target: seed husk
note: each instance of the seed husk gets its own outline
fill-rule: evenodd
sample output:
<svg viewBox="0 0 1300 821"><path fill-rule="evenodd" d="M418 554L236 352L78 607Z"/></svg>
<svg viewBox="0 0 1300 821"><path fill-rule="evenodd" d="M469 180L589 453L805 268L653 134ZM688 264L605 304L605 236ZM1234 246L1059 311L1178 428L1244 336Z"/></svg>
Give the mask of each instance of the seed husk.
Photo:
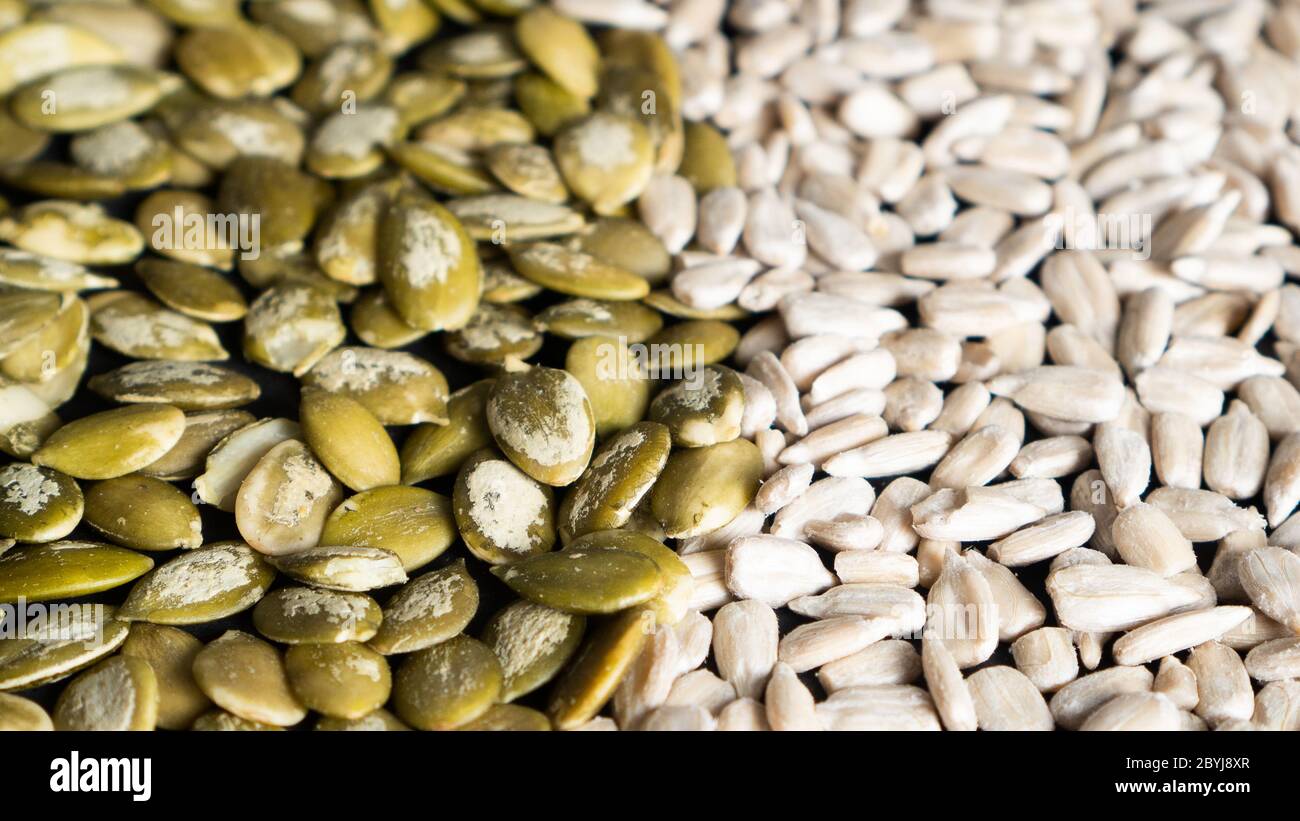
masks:
<svg viewBox="0 0 1300 821"><path fill-rule="evenodd" d="M7 550L0 555L0 602L15 602L21 599L34 602L77 597L115 588L130 582L147 572L153 567L153 559L122 548L90 542L66 541Z"/></svg>
<svg viewBox="0 0 1300 821"><path fill-rule="evenodd" d="M184 431L185 419L183 412L174 406L157 404L130 406L93 414L68 423L51 433L31 458L35 464L53 469L79 479L109 479L124 475L148 466L169 451L179 440Z"/></svg>
<svg viewBox="0 0 1300 821"><path fill-rule="evenodd" d="M193 663L193 673L197 684L208 697L220 707L244 719L284 727L295 725L306 717L306 710L292 692L282 656L274 646L249 634L236 630L230 630L203 648L196 656Z"/></svg>
<svg viewBox="0 0 1300 821"><path fill-rule="evenodd" d="M595 427L591 405L580 383L565 371L541 367L536 367L522 373L512 373L501 376L492 387L486 407L487 422L499 447L520 469L539 482L553 486L566 486L576 480L587 467L594 449Z"/></svg>
<svg viewBox="0 0 1300 821"><path fill-rule="evenodd" d="M426 361L408 353L381 351L360 347L341 347L327 354L303 378L303 385L346 395L360 403L384 425L406 425L427 422L442 423L446 422L447 382L441 371Z"/></svg>
<svg viewBox="0 0 1300 821"><path fill-rule="evenodd" d="M235 512L237 496L244 480L266 454L279 443L301 436L299 425L287 419L273 418L253 422L229 434L214 446L206 457L205 472L194 480L195 493L200 500L226 512Z"/></svg>
<svg viewBox="0 0 1300 821"><path fill-rule="evenodd" d="M87 491L85 505L85 522L110 541L136 550L153 551L196 548L202 545L202 526L198 509L186 494L162 480L140 475L129 475L96 483Z"/></svg>
<svg viewBox="0 0 1300 821"><path fill-rule="evenodd" d="M348 487L358 492L382 486L397 484L400 478L400 466L396 449L380 422L359 402L347 396L318 389L305 389L300 406L300 421L305 439L316 456L332 474Z"/></svg>
<svg viewBox="0 0 1300 821"><path fill-rule="evenodd" d="M493 442L487 421L485 409L495 381L490 379L476 382L455 392L448 398L447 407L448 424L422 424L413 431L403 444L400 456L402 467L402 484L411 485L454 472L469 455Z"/></svg>
<svg viewBox="0 0 1300 821"><path fill-rule="evenodd" d="M96 342L131 358L196 362L223 361L229 358L214 330L207 324L162 307L146 297L127 291L112 291L94 295L86 302L91 311L90 332Z"/></svg>
<svg viewBox="0 0 1300 821"><path fill-rule="evenodd" d="M217 410L186 414L185 430L180 440L164 455L140 470L141 474L169 481L187 480L196 477L203 471L205 461L217 444L233 433L255 422L256 418L246 410Z"/></svg>
<svg viewBox="0 0 1300 821"><path fill-rule="evenodd" d="M84 499L80 488L72 478L54 469L21 463L13 463L0 469L0 536L28 542L51 542L68 535L81 520L84 508Z"/></svg>
<svg viewBox="0 0 1300 821"><path fill-rule="evenodd" d="M303 443L295 439L288 439L271 448L259 459L240 484L235 505L236 524L245 540L256 549L270 555L281 555L318 545L326 518L342 498L342 492L338 484Z"/></svg>
<svg viewBox="0 0 1300 821"><path fill-rule="evenodd" d="M553 690L547 711L555 727L562 730L580 726L596 716L612 696L627 670L639 655L653 627L653 616L648 610L632 608L614 617L595 629Z"/></svg>
<svg viewBox="0 0 1300 821"><path fill-rule="evenodd" d="M364 546L380 548L396 554L404 570L411 572L427 564L440 555L450 546L456 534L451 505L446 497L424 489L397 485L377 488L352 496L334 508L327 518L320 538L323 544L346 546Z"/></svg>
<svg viewBox="0 0 1300 821"><path fill-rule="evenodd" d="M417 729L434 730L456 729L480 717L498 700L502 685L502 669L491 649L480 642L463 634L431 647L419 651L403 662L395 677L393 699L398 716Z"/></svg>
<svg viewBox="0 0 1300 821"><path fill-rule="evenodd" d="M117 618L117 611L109 606L82 604L72 610L68 621L59 625L52 636L29 623L25 632L0 640L0 692L28 689L61 680L113 653L127 637L129 624Z"/></svg>
<svg viewBox="0 0 1300 821"><path fill-rule="evenodd" d="M156 727L159 699L158 682L150 665L143 660L129 656L119 656L101 662L75 678L61 693L52 715L55 729L67 731L151 731Z"/></svg>
<svg viewBox="0 0 1300 821"><path fill-rule="evenodd" d="M477 611L479 599L477 586L467 571L463 560L459 560L444 567L416 578L399 590L388 603L380 629L369 643L370 647L385 655L416 652L448 640L463 631Z"/></svg>
<svg viewBox="0 0 1300 821"><path fill-rule="evenodd" d="M50 731L54 729L51 718L39 704L26 698L6 693L0 693L0 731Z"/></svg>
<svg viewBox="0 0 1300 821"><path fill-rule="evenodd" d="M234 371L207 363L160 361L134 362L91 378L86 384L91 390L112 401L127 403L159 403L171 405L184 411L213 410L239 407L255 401L261 395L261 388L255 381Z"/></svg>
<svg viewBox="0 0 1300 821"><path fill-rule="evenodd" d="M362 644L353 641L334 644L295 644L286 651L284 662L289 684L294 694L305 707L327 716L344 719L358 719L380 708L388 699L391 689L391 676L388 664L384 657Z"/></svg>
<svg viewBox="0 0 1300 821"><path fill-rule="evenodd" d="M730 442L676 452L670 455L662 473L651 492L651 508L655 516L663 525L667 534L674 538L687 538L707 533L726 525L754 500L763 472L762 458L756 446L746 440L737 439Z"/></svg>
<svg viewBox="0 0 1300 821"><path fill-rule="evenodd" d="M560 534L565 543L591 532L620 528L628 523L636 507L645 497L666 465L671 447L669 432L664 426L654 422L640 422L611 437L595 455L589 468L565 496L559 511Z"/></svg>
<svg viewBox="0 0 1300 821"><path fill-rule="evenodd" d="M144 661L152 669L157 681L157 726L164 729L181 730L188 728L204 711L210 708L211 702L198 687L192 673L193 660L203 646L200 641L184 631L176 628L145 623L137 623L132 626L121 652L123 656Z"/></svg>
<svg viewBox="0 0 1300 821"><path fill-rule="evenodd" d="M120 619L172 625L198 624L219 619L248 609L261 599L272 583L276 572L259 554L246 545L235 542L213 544L186 552L149 572L135 583L117 614Z"/></svg>
<svg viewBox="0 0 1300 821"><path fill-rule="evenodd" d="M396 554L383 549L359 546L317 546L271 557L270 561L278 570L299 581L322 588L346 592L363 592L405 582L407 577Z"/></svg>
<svg viewBox="0 0 1300 821"><path fill-rule="evenodd" d="M369 640L377 633L382 620L382 612L378 602L364 594L346 593L310 587L289 587L276 590L259 601L253 611L253 621L259 633L276 642L287 644L328 644Z"/></svg>

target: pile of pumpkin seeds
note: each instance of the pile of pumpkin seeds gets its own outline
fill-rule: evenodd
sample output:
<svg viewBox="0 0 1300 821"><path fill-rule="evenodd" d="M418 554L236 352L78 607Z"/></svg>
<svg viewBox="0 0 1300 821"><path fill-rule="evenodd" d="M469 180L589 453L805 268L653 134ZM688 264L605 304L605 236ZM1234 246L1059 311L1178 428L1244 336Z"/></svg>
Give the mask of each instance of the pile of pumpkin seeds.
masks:
<svg viewBox="0 0 1300 821"><path fill-rule="evenodd" d="M1286 279L1300 271L1300 163L1285 78L1300 79L1300 18L1288 3L1046 0L663 0L0 0L0 313L0 524L0 728L264 730L269 729L1300 729L1300 289ZM1145 248L1106 246L1104 235L1068 232L1103 215L1148 218Z"/></svg>

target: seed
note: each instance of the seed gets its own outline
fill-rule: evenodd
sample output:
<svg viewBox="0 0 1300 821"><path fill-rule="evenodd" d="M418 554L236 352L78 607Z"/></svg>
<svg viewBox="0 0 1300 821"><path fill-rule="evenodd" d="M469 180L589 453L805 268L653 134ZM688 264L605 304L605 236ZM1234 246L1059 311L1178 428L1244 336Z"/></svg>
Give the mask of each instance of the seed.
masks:
<svg viewBox="0 0 1300 821"><path fill-rule="evenodd" d="M502 701L511 701L537 689L553 679L577 650L585 629L586 618L527 601L516 601L493 616L484 630L483 639L499 660L503 671Z"/></svg>
<svg viewBox="0 0 1300 821"><path fill-rule="evenodd" d="M15 602L22 600L35 602L74 597L108 590L130 582L153 568L153 560L125 549L88 542L67 541L0 552L0 602Z"/></svg>
<svg viewBox="0 0 1300 821"><path fill-rule="evenodd" d="M86 301L91 311L90 330L95 341L132 358L206 362L224 360L230 358L213 329L208 325L163 307L140 295L124 291L111 291L98 294Z"/></svg>
<svg viewBox="0 0 1300 821"><path fill-rule="evenodd" d="M543 713L520 705L510 704L496 704L477 719L459 728L468 731L547 731L551 729L550 721Z"/></svg>
<svg viewBox="0 0 1300 821"><path fill-rule="evenodd" d="M1011 650L1017 668L1043 693L1054 692L1078 677L1079 669L1078 658L1069 631L1054 627L1043 627L1025 634L1012 643Z"/></svg>
<svg viewBox="0 0 1300 821"><path fill-rule="evenodd" d="M1057 724L1067 729L1079 729L1085 721L1096 709L1112 699L1123 694L1150 692L1153 682L1153 675L1143 667L1116 667L1087 675L1066 685L1052 697L1050 707Z"/></svg>
<svg viewBox="0 0 1300 821"><path fill-rule="evenodd" d="M260 420L238 429L219 441L206 456L205 472L194 480L195 492L200 500L226 512L235 512L237 496L244 480L268 452L277 445L301 434L297 424L289 420L276 418Z"/></svg>
<svg viewBox="0 0 1300 821"><path fill-rule="evenodd" d="M54 729L51 718L40 705L25 698L7 693L0 693L0 731L50 731Z"/></svg>
<svg viewBox="0 0 1300 821"><path fill-rule="evenodd" d="M1300 557L1284 549L1273 547L1265 547L1250 551L1240 561L1238 570L1242 586L1256 607L1272 618L1294 630L1300 625Z"/></svg>
<svg viewBox="0 0 1300 821"><path fill-rule="evenodd" d="M1069 549L1082 546L1093 534L1095 527L1094 517L1086 511L1073 511L1048 517L990 545L988 552L990 558L1008 567L1024 566L1055 557Z"/></svg>
<svg viewBox="0 0 1300 821"><path fill-rule="evenodd" d="M1178 710L1170 700L1158 693L1127 693L1115 697L1091 713L1079 729L1083 731L1164 731L1181 729L1181 722Z"/></svg>
<svg viewBox="0 0 1300 821"><path fill-rule="evenodd" d="M472 453L492 443L484 410L495 380L482 380L453 393L447 401L448 425L424 424L414 430L403 445L400 455L402 466L402 483L410 485L456 471L461 463Z"/></svg>
<svg viewBox="0 0 1300 821"><path fill-rule="evenodd" d="M399 667L394 683L393 698L398 715L409 724L419 729L436 730L460 727L482 716L498 700L503 679L501 666L489 647L467 636L460 635L414 654Z"/></svg>
<svg viewBox="0 0 1300 821"><path fill-rule="evenodd" d="M60 730L100 731L105 730L153 730L156 723L159 696L157 680L149 664L138 658L123 656L103 661L75 678L62 692L53 712L54 726Z"/></svg>
<svg viewBox="0 0 1300 821"><path fill-rule="evenodd" d="M325 644L368 640L375 636L383 619L379 604L367 595L344 593L309 587L287 587L270 593L257 603L253 611L253 621L259 633L276 642L288 644Z"/></svg>
<svg viewBox="0 0 1300 821"><path fill-rule="evenodd" d="M478 588L466 570L463 561L459 561L411 581L395 594L389 603L378 631L370 641L370 647L386 655L412 652L436 645L458 634L468 625L478 607Z"/></svg>
<svg viewBox="0 0 1300 821"><path fill-rule="evenodd" d="M1048 578L1047 589L1061 624L1069 629L1102 632L1128 629L1161 617L1193 603L1197 598L1194 592L1143 568L1124 565L1076 565L1053 571Z"/></svg>
<svg viewBox="0 0 1300 821"><path fill-rule="evenodd" d="M559 513L561 537L568 541L591 532L623 527L631 517L633 511L649 491L662 471L668 458L670 445L669 432L664 426L654 422L641 422L609 439L593 459L590 467L576 483L561 505Z"/></svg>
<svg viewBox="0 0 1300 821"><path fill-rule="evenodd" d="M1268 682L1295 678L1294 672L1300 668L1300 639L1290 638L1283 638L1264 642L1251 649L1246 655L1245 664L1251 678L1263 682Z"/></svg>
<svg viewBox="0 0 1300 821"><path fill-rule="evenodd" d="M303 442L288 438L266 451L243 480L239 488L235 505L236 522L242 535L252 547L269 555L282 555L311 547L319 543L326 517L343 496L338 485Z"/></svg>
<svg viewBox="0 0 1300 821"><path fill-rule="evenodd" d="M85 502L85 522L112 542L138 550L162 551L180 548L190 549L202 546L202 527L198 509L186 494L164 481L144 476L124 476L97 483L88 490Z"/></svg>
<svg viewBox="0 0 1300 821"><path fill-rule="evenodd" d="M117 614L113 607L83 606L74 610L53 636L43 633L40 628L28 623L24 632L14 632L11 636L0 641L0 692L27 689L60 680L111 654L122 644L128 633L128 624L116 618Z"/></svg>
<svg viewBox="0 0 1300 821"><path fill-rule="evenodd" d="M1133 629L1116 641L1112 651L1117 664L1140 664L1215 639L1251 615L1248 607L1220 606L1202 610L1166 616Z"/></svg>
<svg viewBox="0 0 1300 821"><path fill-rule="evenodd" d="M684 380L660 393L649 406L650 418L667 426L673 435L674 443L682 447L699 447L730 441L739 436L744 406L744 388L737 373L716 367L708 367L690 380Z"/></svg>
<svg viewBox="0 0 1300 821"><path fill-rule="evenodd" d="M614 613L648 601L661 591L663 583L659 569L653 560L628 550L607 548L589 548L537 555L506 566L493 568L493 573L519 594L532 601L569 612L580 614Z"/></svg>
<svg viewBox="0 0 1300 821"><path fill-rule="evenodd" d="M105 398L119 402L169 404L186 411L234 408L255 401L262 391L255 381L235 372L211 364L169 361L133 362L113 371L90 378L88 387Z"/></svg>
<svg viewBox="0 0 1300 821"><path fill-rule="evenodd" d="M317 722L314 729L318 731L410 731L411 729L386 710L378 709L358 719L339 719L326 716L322 716Z"/></svg>
<svg viewBox="0 0 1300 821"><path fill-rule="evenodd" d="M290 372L297 376L303 375L331 350L341 343L346 333L336 304L323 290L304 283L285 282L267 289L253 302L245 319L243 347L245 355L254 362L275 371Z"/></svg>
<svg viewBox="0 0 1300 821"><path fill-rule="evenodd" d="M314 586L346 592L362 592L405 582L407 578L397 554L377 548L353 546L321 546L308 548L286 555L273 556L270 561L279 570L292 578Z"/></svg>
<svg viewBox="0 0 1300 821"><path fill-rule="evenodd" d="M122 656L143 661L150 667L157 680L157 726L166 729L179 730L188 728L200 714L210 707L211 703L198 687L191 672L194 659L203 646L198 640L179 629L145 623L135 623L122 647Z"/></svg>
<svg viewBox="0 0 1300 821"><path fill-rule="evenodd" d="M1188 657L1187 666L1196 677L1198 702L1194 711L1212 727L1216 727L1223 723L1235 719L1248 720L1254 711L1254 692L1245 666L1236 651L1216 641L1209 641L1194 648Z"/></svg>
<svg viewBox="0 0 1300 821"><path fill-rule="evenodd" d="M987 731L1026 730L1050 730L1054 728L1053 716L1039 691L1024 674L1012 667L996 666L982 669L972 674L968 681L980 728Z"/></svg>
<svg viewBox="0 0 1300 821"><path fill-rule="evenodd" d="M590 404L579 382L565 371L539 367L521 373L505 374L493 386L486 407L487 421L495 439L505 454L523 471L538 481L553 486L565 486L577 479L589 463L594 446L594 420Z"/></svg>
<svg viewBox="0 0 1300 821"><path fill-rule="evenodd" d="M327 469L344 484L353 490L364 491L380 486L397 484L401 475L397 451L380 422L359 402L349 397L316 389L304 390L300 407L300 423L308 444Z"/></svg>
<svg viewBox="0 0 1300 821"><path fill-rule="evenodd" d="M180 409L167 405L142 405L124 407L90 415L66 424L50 434L41 447L31 457L34 463L82 479L106 479L118 477L147 466L169 451L179 440L184 430L185 418Z"/></svg>
<svg viewBox="0 0 1300 821"><path fill-rule="evenodd" d="M397 554L405 571L412 571L429 563L449 547L455 536L450 502L444 496L419 488L392 486L377 488L352 496L334 508L325 521L320 538L322 544L375 547Z"/></svg>
<svg viewBox="0 0 1300 821"><path fill-rule="evenodd" d="M918 472L939 462L950 452L952 437L943 431L917 431L895 434L832 456L822 466L831 476L858 476L866 478L878 478Z"/></svg>
<svg viewBox="0 0 1300 821"><path fill-rule="evenodd" d="M84 508L84 500L80 488L72 478L53 469L15 462L0 470L0 535L27 542L51 542L67 536L81 520Z"/></svg>
<svg viewBox="0 0 1300 821"><path fill-rule="evenodd" d="M598 714L611 697L626 672L639 655L654 622L648 610L630 608L604 624L589 637L552 691L547 712L557 730L571 729L585 723Z"/></svg>
<svg viewBox="0 0 1300 821"><path fill-rule="evenodd" d="M413 355L402 352L391 352L359 347L341 347L327 354L303 378L304 385L347 396L358 402L384 425L406 425L427 422L444 422L447 397L447 382L441 372L431 364Z"/></svg>
<svg viewBox="0 0 1300 821"><path fill-rule="evenodd" d="M175 625L196 624L223 618L250 608L263 596L274 578L274 570L254 551L240 543L218 543L186 552L149 572L133 586L118 614L121 619Z"/></svg>
<svg viewBox="0 0 1300 821"><path fill-rule="evenodd" d="M305 718L306 710L291 691L283 658L274 646L239 630L229 630L198 652L193 663L193 674L198 685L207 696L220 707L243 719L284 727L296 724Z"/></svg>
<svg viewBox="0 0 1300 821"><path fill-rule="evenodd" d="M1187 710L1194 708L1199 700L1195 673L1174 656L1167 656L1162 659L1153 684L1154 690L1166 696L1179 708Z"/></svg>
<svg viewBox="0 0 1300 821"><path fill-rule="evenodd" d="M391 677L386 659L360 643L346 642L333 644L298 644L290 647L285 654L284 664L292 692L306 708L329 716L344 719L358 719L381 707L388 699L391 688Z"/></svg>
<svg viewBox="0 0 1300 821"><path fill-rule="evenodd" d="M278 731L284 728L257 721L253 721L239 717L220 709L216 709L205 713L195 720L190 729L194 731Z"/></svg>

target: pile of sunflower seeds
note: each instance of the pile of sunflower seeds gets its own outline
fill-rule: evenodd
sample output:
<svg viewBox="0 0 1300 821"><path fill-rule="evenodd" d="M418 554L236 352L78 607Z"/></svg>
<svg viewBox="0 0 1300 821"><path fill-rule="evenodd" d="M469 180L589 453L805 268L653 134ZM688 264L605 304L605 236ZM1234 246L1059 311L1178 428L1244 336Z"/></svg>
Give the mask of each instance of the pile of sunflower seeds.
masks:
<svg viewBox="0 0 1300 821"><path fill-rule="evenodd" d="M123 729L1033 729L1300 729L1300 285L1300 148L1291 113L1300 111L1300 5L1236 0L886 0L164 0L101 2L0 1L0 180L14 200L0 220L0 450L13 460L0 468L0 728ZM255 415L269 374L296 378L298 404ZM61 408L105 408L65 420Z"/></svg>

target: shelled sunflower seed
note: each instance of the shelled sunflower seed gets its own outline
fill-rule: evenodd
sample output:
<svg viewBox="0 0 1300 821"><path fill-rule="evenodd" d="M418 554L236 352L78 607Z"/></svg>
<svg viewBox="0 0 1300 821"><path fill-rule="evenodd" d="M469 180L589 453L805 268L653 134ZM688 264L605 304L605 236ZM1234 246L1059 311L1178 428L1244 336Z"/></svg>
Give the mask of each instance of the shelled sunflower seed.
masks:
<svg viewBox="0 0 1300 821"><path fill-rule="evenodd" d="M1299 729L1300 539L1300 146L1287 86L1300 82L1297 17L1268 3L893 3L687 0L312 3L28 3L0 34L0 181L0 373L0 603L114 595L116 609L84 604L68 634L0 637L0 725L67 728L320 729ZM186 630L229 618L239 624L205 645ZM63 680L56 695L8 695ZM297 380L297 398L266 388ZM130 214L115 198L140 193Z"/></svg>

